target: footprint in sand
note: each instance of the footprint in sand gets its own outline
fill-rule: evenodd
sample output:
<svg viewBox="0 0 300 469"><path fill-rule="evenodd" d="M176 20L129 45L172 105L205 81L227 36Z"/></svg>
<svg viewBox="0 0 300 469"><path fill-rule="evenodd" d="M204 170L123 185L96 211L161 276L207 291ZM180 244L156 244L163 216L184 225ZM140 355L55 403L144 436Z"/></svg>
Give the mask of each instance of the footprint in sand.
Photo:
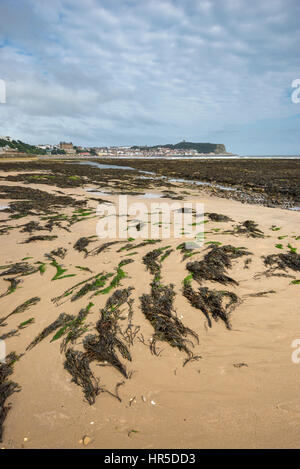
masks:
<svg viewBox="0 0 300 469"><path fill-rule="evenodd" d="M285 402L277 404L276 407L277 408L291 413L298 414L300 415L300 402L298 401L287 401L289 402Z"/></svg>

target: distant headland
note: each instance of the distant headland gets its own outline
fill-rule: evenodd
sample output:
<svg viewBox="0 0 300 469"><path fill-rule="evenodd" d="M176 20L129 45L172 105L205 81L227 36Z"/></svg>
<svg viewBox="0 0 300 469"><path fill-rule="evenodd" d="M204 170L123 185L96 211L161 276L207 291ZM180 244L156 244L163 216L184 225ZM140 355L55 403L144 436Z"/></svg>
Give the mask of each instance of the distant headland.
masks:
<svg viewBox="0 0 300 469"><path fill-rule="evenodd" d="M134 150L138 150L146 152L156 152L162 150L164 150L176 153L197 154L215 154L233 155L227 152L224 144L206 143L198 142L200 143L192 142L186 142L184 139L183 141L175 144L169 144L150 146L136 146L130 147Z"/></svg>

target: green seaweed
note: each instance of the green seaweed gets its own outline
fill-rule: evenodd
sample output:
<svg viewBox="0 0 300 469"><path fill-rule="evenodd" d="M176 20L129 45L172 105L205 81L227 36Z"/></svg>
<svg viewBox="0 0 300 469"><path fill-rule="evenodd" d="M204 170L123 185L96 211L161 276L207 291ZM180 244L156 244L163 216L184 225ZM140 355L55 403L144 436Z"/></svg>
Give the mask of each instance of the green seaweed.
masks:
<svg viewBox="0 0 300 469"><path fill-rule="evenodd" d="M57 329L71 321L75 317L64 313L63 313L59 315L57 319L48 326L42 330L42 332L37 336L35 338L27 347L26 350L30 350L38 344L45 338L48 336Z"/></svg>
<svg viewBox="0 0 300 469"><path fill-rule="evenodd" d="M287 247L288 247L291 253L296 253L297 252L297 248L292 246L291 246L290 242Z"/></svg>
<svg viewBox="0 0 300 469"><path fill-rule="evenodd" d="M26 310L31 306L36 305L41 299L38 297L34 297L26 301L14 309L11 313L4 317L0 318L0 325L4 325L3 324L9 317L13 315L22 313Z"/></svg>
<svg viewBox="0 0 300 469"><path fill-rule="evenodd" d="M22 280L15 278L4 278L4 280L10 282L10 285L4 294L1 295L0 298L2 298L15 292L18 287L18 286L22 281Z"/></svg>
<svg viewBox="0 0 300 469"><path fill-rule="evenodd" d="M79 269L79 270L88 272L92 273L92 272L88 267L76 266L74 267L78 269Z"/></svg>
<svg viewBox="0 0 300 469"><path fill-rule="evenodd" d="M111 281L109 286L95 293L91 298L100 294L108 294L112 289L117 287L122 279L126 278L126 274L124 270L120 267L121 262L117 268L116 273L116 274Z"/></svg>
<svg viewBox="0 0 300 469"><path fill-rule="evenodd" d="M46 266L47 264L43 262L42 262L39 261L35 263L39 265L38 269L41 275L43 275L44 274L46 270Z"/></svg>
<svg viewBox="0 0 300 469"><path fill-rule="evenodd" d="M51 265L55 267L57 270L56 274L53 276L52 281L69 277L73 277L77 275L75 274L62 275L69 269L67 269L62 268L62 266L57 263L56 260L53 260L51 263Z"/></svg>
<svg viewBox="0 0 300 469"><path fill-rule="evenodd" d="M22 329L35 322L35 319L33 318L31 318L19 324L18 328L21 329Z"/></svg>
<svg viewBox="0 0 300 469"><path fill-rule="evenodd" d="M75 301L80 298L81 298L88 293L95 291L104 286L108 278L109 278L114 274L110 273L105 273L107 274L98 274L93 280L90 284L85 282L84 286L71 298L71 301ZM97 291L97 293L95 295L99 293ZM70 293L73 293L73 289L72 292Z"/></svg>
<svg viewBox="0 0 300 469"><path fill-rule="evenodd" d="M190 274L186 276L183 281L183 285L186 286L190 285L193 279L193 274Z"/></svg>

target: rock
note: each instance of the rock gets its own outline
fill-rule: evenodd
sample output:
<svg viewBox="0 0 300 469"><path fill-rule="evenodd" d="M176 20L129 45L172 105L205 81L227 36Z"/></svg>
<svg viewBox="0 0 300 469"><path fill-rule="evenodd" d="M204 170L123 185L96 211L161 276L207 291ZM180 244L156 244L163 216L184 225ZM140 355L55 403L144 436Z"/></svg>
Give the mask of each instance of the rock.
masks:
<svg viewBox="0 0 300 469"><path fill-rule="evenodd" d="M85 446L89 445L91 442L92 441L90 437L88 436L84 436L82 441Z"/></svg>
<svg viewBox="0 0 300 469"><path fill-rule="evenodd" d="M190 241L191 242L185 242L184 245L184 249L187 250L192 250L190 251L197 249L201 248L200 247L200 245L194 242Z"/></svg>

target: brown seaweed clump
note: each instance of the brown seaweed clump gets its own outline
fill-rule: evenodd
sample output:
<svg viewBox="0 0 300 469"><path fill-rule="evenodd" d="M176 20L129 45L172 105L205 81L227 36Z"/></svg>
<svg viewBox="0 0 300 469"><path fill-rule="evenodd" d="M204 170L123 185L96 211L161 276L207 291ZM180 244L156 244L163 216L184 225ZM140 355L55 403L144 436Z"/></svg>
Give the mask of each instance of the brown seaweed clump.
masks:
<svg viewBox="0 0 300 469"><path fill-rule="evenodd" d="M20 386L16 383L10 380L9 377L13 372L13 364L18 358L15 353L10 353L5 359L4 363L0 363L0 442L2 442L3 432L3 424L8 412L10 408L10 404L6 405L6 401L12 394L21 390Z"/></svg>
<svg viewBox="0 0 300 469"><path fill-rule="evenodd" d="M125 332L132 326L131 321L132 313L131 306L133 301L129 297L133 288L131 287L121 290L116 290L113 294L107 301L105 307L101 311L101 317L96 326L97 335L88 334L83 341L85 352L79 352L69 348L66 352L66 359L64 367L72 376L72 381L83 388L84 394L87 401L91 406L94 402L97 395L101 392L106 392L121 401L118 392L118 387L125 382L117 383L115 394L99 386L99 382L94 376L90 369L90 362L95 360L101 362L104 366L108 364L115 368L126 378L130 377L124 365L118 355L119 352L123 358L131 361L131 356L127 345L121 340L120 336L127 337L122 331L118 323L121 318L121 314L120 307L126 303L129 305L129 324ZM81 318L85 319L89 309L94 304L90 303L86 310L81 310L76 319L71 322L75 326L68 329L71 333L75 332L76 338L78 337L77 331L81 335L81 329L76 326L82 323Z"/></svg>
<svg viewBox="0 0 300 469"><path fill-rule="evenodd" d="M111 246L120 243L120 241L113 241L105 243L100 246L96 248L95 248L88 253L90 255L95 256L99 254L110 247Z"/></svg>
<svg viewBox="0 0 300 469"><path fill-rule="evenodd" d="M7 265L8 269L3 271L0 273L0 277L8 276L13 275L20 277L18 276L25 276L30 275L38 271L38 268L32 266L26 262L20 262L11 265Z"/></svg>
<svg viewBox="0 0 300 469"><path fill-rule="evenodd" d="M257 224L252 220L246 220L246 221L236 226L235 229L234 233L240 234L244 234L249 237L256 238L264 238L264 233L259 229Z"/></svg>
<svg viewBox="0 0 300 469"><path fill-rule="evenodd" d="M22 283L22 281L21 279L13 278L6 278L2 279L10 283L9 287L7 288L6 292L4 292L1 296L0 294L0 298L2 298L14 292L17 288L20 283Z"/></svg>
<svg viewBox="0 0 300 469"><path fill-rule="evenodd" d="M282 275L275 272L278 270L282 270L287 272L287 269L294 270L292 271L299 272L300 270L300 255L295 252L290 252L286 253L274 254L264 257L264 265L270 268L264 273L268 276L275 275Z"/></svg>
<svg viewBox="0 0 300 469"><path fill-rule="evenodd" d="M41 227L39 223L40 222L33 221L31 221L21 226L23 227L21 231L22 232L27 232L31 234L33 231L40 230L45 230L45 228Z"/></svg>
<svg viewBox="0 0 300 469"><path fill-rule="evenodd" d="M48 213L53 212L53 209L60 208L66 206L72 206L77 207L86 204L86 201L80 201L68 196L57 196L49 192L22 186L6 186L2 185L0 189L1 197L3 199L10 199L19 200L16 202L11 202L9 211L15 215L20 216L33 215L37 215L40 213Z"/></svg>
<svg viewBox="0 0 300 469"><path fill-rule="evenodd" d="M174 313L173 301L174 301L175 294L173 285L165 286L152 281L150 294L143 294L140 299L142 312L152 325L155 331L153 335L150 347L151 352L157 355L156 346L156 341L164 341L184 352L191 358L193 357L193 353L188 346L188 342L193 346L192 342L187 339L188 334L198 341L198 337L197 334L182 323Z"/></svg>
<svg viewBox="0 0 300 469"><path fill-rule="evenodd" d="M229 319L229 315L239 303L239 298L235 293L228 291L221 291L211 290L205 287L200 287L197 292L192 288L190 284L186 283L183 289L183 294L188 300L192 306L202 311L207 320L209 327L212 327L212 318L217 322L220 318L225 324L227 329L231 329L231 325ZM224 305L224 299L226 298L230 299L228 303Z"/></svg>
<svg viewBox="0 0 300 469"><path fill-rule="evenodd" d="M53 257L59 257L60 259L64 259L66 255L67 251L67 249L62 247L59 247L59 248L52 250L48 256L48 254L44 255L48 257L51 259L53 259Z"/></svg>
<svg viewBox="0 0 300 469"><path fill-rule="evenodd" d="M42 332L27 346L26 350L30 350L34 347L53 332L59 328L65 325L70 321L74 319L74 316L63 313L61 314L60 314L58 318L48 326L42 330Z"/></svg>
<svg viewBox="0 0 300 469"><path fill-rule="evenodd" d="M95 241L94 236L90 236L92 237L82 237L77 240L73 247L73 248L79 252L84 252L86 258L88 255L88 250L86 249L87 247L90 243Z"/></svg>
<svg viewBox="0 0 300 469"><path fill-rule="evenodd" d="M143 257L143 261L147 268L150 272L152 275L156 275L160 273L161 267L161 263L163 259L159 259L164 251L163 258L166 258L172 251L172 249L168 249L168 245L166 248L160 248L153 250L149 252Z"/></svg>
<svg viewBox="0 0 300 469"><path fill-rule="evenodd" d="M71 349L68 349L66 353L66 360L64 364L64 368L70 373L72 377L72 381L79 386L83 388L84 395L88 403L91 405L95 403L96 396L99 394L100 390L97 380L90 369L89 360L85 353Z"/></svg>
<svg viewBox="0 0 300 469"><path fill-rule="evenodd" d="M25 242L24 240L24 244L27 243L38 241L51 241L57 238L59 236L53 235L41 235L37 236L33 236L29 237Z"/></svg>
<svg viewBox="0 0 300 469"><path fill-rule="evenodd" d="M60 329L56 335L52 340L59 338L66 333L64 338L60 347L61 351L66 351L68 344L70 343L74 344L78 338L84 335L88 328L88 325L85 324L85 321L89 313L91 308L94 304L90 302L87 307L80 310L78 314L75 318L68 322Z"/></svg>
<svg viewBox="0 0 300 469"><path fill-rule="evenodd" d="M34 297L26 301L14 309L12 312L5 316L0 318L0 326L4 326L5 321L11 316L17 314L21 313L28 309L29 307L37 304L41 299L38 297Z"/></svg>
<svg viewBox="0 0 300 469"><path fill-rule="evenodd" d="M198 343L198 337L196 333L185 326L178 318L175 313L173 304L175 295L174 288L172 284L164 286L161 282L161 265L162 261L172 250L167 250L168 246L165 248L156 249L146 254L143 258L144 263L154 278L151 284L151 290L150 294L143 294L140 299L142 311L146 318L150 322L154 329L154 333L151 342L150 349L153 354L157 355L156 346L156 341L164 341L186 353L189 360L199 358L194 356L187 343L193 346L193 343L186 338L191 335Z"/></svg>
<svg viewBox="0 0 300 469"><path fill-rule="evenodd" d="M238 285L238 282L226 274L226 269L230 269L232 266L232 259L251 254L243 248L239 248L229 245L223 246L212 246L209 252L205 255L203 260L187 263L186 267L193 276L194 279L201 285L204 280L208 280L218 282L224 284L231 284Z"/></svg>
<svg viewBox="0 0 300 469"><path fill-rule="evenodd" d="M216 213L204 213L204 215L208 217L211 221L220 222L228 222L233 220L229 217L225 215Z"/></svg>
<svg viewBox="0 0 300 469"><path fill-rule="evenodd" d="M118 370L125 378L129 377L126 368L117 355L118 351L124 359L131 361L131 355L127 346L120 338L121 330L118 321L120 317L120 308L123 304L128 303L132 288L130 286L128 289L116 290L113 294L107 301L105 308L101 310L101 317L96 326L97 335L87 335L84 340L83 343L85 350L90 361L95 360L108 363Z"/></svg>

